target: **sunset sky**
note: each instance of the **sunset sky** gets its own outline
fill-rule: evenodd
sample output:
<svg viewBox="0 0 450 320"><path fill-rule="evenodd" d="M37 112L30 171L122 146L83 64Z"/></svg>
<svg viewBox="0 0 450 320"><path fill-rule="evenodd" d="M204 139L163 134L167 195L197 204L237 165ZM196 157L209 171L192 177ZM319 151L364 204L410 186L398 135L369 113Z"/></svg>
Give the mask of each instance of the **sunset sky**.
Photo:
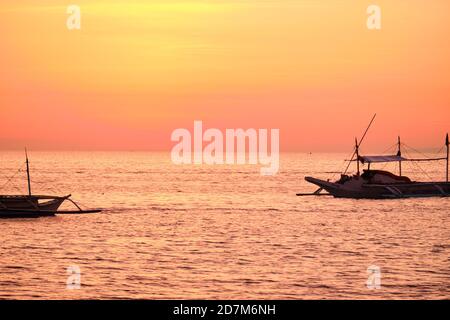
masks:
<svg viewBox="0 0 450 320"><path fill-rule="evenodd" d="M192 128L194 120L202 120L205 127L228 128L280 128L280 148L285 151L349 151L355 136L360 136L375 111L378 117L367 139L367 147L377 151L393 144L399 133L408 144L420 147L437 147L444 143L444 133L450 130L450 0L373 1L369 0L221 0L211 1L183 0L86 1L2 0L0 4L0 149L18 149L24 146L38 150L170 150L174 143L170 141L170 133L177 128ZM374 3L382 8L382 30L367 30L367 7ZM71 3L81 7L81 30L68 30L66 9Z"/></svg>

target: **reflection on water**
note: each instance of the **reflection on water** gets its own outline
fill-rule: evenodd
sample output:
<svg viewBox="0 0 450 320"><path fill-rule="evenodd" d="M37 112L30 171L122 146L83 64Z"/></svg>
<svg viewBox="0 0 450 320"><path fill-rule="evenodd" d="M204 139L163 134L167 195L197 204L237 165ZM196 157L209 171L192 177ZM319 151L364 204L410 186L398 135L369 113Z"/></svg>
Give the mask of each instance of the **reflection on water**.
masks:
<svg viewBox="0 0 450 320"><path fill-rule="evenodd" d="M282 154L280 174L274 177L259 176L259 166L172 166L168 154L148 153L36 153L31 154L33 188L35 193L73 194L74 198L93 207L108 208L105 212L97 215L65 216L32 220L0 220L1 245L0 256L0 298L48 298L53 299L80 298L213 299L392 298L450 298L450 198L395 200L347 200L324 197L295 197L296 192L314 191L314 187L303 182L304 175L331 176L323 172L339 170L346 155L326 155ZM0 188L22 163L22 153L1 153ZM4 189L0 193L16 193L26 188L22 172ZM368 289L369 266L380 267L380 289ZM80 270L81 289L67 289L68 281L73 265ZM426 170L430 176L442 180L443 168L434 165Z"/></svg>

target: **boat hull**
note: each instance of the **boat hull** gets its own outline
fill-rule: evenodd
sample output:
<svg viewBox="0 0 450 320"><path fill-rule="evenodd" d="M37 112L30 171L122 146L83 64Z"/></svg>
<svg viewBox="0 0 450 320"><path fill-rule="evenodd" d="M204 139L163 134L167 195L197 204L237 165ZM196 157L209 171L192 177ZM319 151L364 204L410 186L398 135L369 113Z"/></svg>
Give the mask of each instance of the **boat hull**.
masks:
<svg viewBox="0 0 450 320"><path fill-rule="evenodd" d="M69 196L63 197L41 196L0 196L0 218L35 218L55 215L55 214L64 201L68 199Z"/></svg>
<svg viewBox="0 0 450 320"><path fill-rule="evenodd" d="M11 219L36 218L43 217L54 216L56 212L52 212L32 211L18 210L0 209L0 218L3 219Z"/></svg>
<svg viewBox="0 0 450 320"><path fill-rule="evenodd" d="M446 182L415 182L405 183L383 184L376 184L364 183L364 181L350 185L335 183L311 177L305 177L305 180L322 188L336 198L370 199L390 199L422 197L446 197L450 196L450 183Z"/></svg>

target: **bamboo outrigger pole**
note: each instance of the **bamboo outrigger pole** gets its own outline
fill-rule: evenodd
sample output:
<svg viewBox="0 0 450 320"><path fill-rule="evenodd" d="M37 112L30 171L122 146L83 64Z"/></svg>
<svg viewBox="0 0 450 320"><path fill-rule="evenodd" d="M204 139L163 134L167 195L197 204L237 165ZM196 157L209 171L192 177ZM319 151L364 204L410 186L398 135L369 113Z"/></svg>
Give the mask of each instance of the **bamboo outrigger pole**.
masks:
<svg viewBox="0 0 450 320"><path fill-rule="evenodd" d="M449 143L449 136L447 132L446 139L446 147L447 151L446 158L446 182L449 182Z"/></svg>
<svg viewBox="0 0 450 320"><path fill-rule="evenodd" d="M26 161L27 173L28 189L29 194L30 198L32 194L31 191L31 183L30 179L29 162L27 153L27 149L25 148Z"/></svg>
<svg viewBox="0 0 450 320"><path fill-rule="evenodd" d="M398 137L398 149L397 156L401 157L401 140L399 135ZM402 176L402 162L403 161L399 160L399 176Z"/></svg>
<svg viewBox="0 0 450 320"><path fill-rule="evenodd" d="M360 170L359 157L359 147L358 142L356 136L355 138L355 151L356 155L357 169L357 176L361 175L360 174Z"/></svg>

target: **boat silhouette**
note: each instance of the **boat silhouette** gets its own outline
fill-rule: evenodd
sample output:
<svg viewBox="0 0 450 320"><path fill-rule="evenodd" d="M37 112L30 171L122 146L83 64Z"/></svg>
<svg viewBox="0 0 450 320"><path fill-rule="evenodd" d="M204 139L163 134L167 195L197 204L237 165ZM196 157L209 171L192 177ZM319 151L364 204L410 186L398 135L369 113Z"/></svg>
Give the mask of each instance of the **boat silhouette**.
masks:
<svg viewBox="0 0 450 320"><path fill-rule="evenodd" d="M49 216L53 216L57 214L76 214L97 213L101 212L101 209L97 209L83 210L74 200L70 199L71 195L60 196L42 195L33 195L31 191L31 184L29 162L27 153L25 149L28 191L28 195L0 195L0 218L35 218ZM66 201L71 202L76 208L76 210L59 210L60 206Z"/></svg>
<svg viewBox="0 0 450 320"><path fill-rule="evenodd" d="M446 151L446 157L428 158L407 158L402 156L401 143L400 137L398 137L397 148L397 154L393 155L382 155L368 156L360 155L359 151L361 144L365 137L376 115L375 114L360 141L355 138L355 145L353 154L348 163L346 170L341 175L340 179L334 182L327 181L309 176L305 177L306 181L320 187L314 193L298 193L297 196L319 196L326 195L338 198L371 199L387 199L425 197L446 197L450 196L449 170L449 138L447 133L445 141ZM413 181L409 178L402 175L402 162L443 161L446 160L446 181L441 181L425 182ZM371 164L384 163L390 162L397 162L399 165L399 173L398 175L388 171L371 169ZM357 172L353 175L348 175L347 172L351 163L356 162ZM360 165L368 165L367 169L363 169L363 173L360 172Z"/></svg>

